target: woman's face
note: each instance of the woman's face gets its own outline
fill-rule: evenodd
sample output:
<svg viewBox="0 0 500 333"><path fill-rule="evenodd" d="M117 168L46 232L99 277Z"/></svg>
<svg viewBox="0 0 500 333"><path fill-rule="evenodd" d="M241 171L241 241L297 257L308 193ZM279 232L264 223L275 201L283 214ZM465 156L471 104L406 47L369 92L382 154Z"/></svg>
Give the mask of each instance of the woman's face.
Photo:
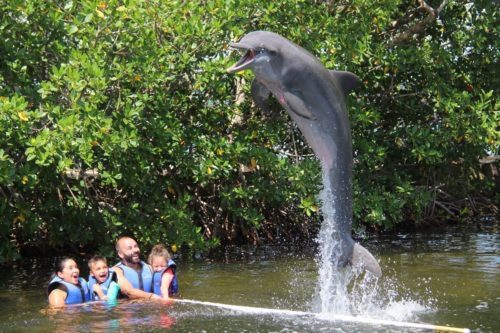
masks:
<svg viewBox="0 0 500 333"><path fill-rule="evenodd" d="M74 284L78 284L79 272L78 266L77 265L75 261L71 259L69 259L64 262L63 266L63 270L59 272L57 272L57 275L66 282Z"/></svg>

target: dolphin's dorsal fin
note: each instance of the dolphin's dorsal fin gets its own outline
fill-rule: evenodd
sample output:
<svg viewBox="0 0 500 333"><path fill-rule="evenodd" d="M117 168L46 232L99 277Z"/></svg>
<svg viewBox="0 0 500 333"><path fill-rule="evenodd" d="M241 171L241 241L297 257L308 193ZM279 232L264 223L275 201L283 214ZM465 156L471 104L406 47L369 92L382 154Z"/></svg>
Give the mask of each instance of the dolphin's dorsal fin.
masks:
<svg viewBox="0 0 500 333"><path fill-rule="evenodd" d="M342 89L346 95L355 88L361 84L361 80L354 74L350 72L346 71L340 71L330 70L331 75L333 76Z"/></svg>
<svg viewBox="0 0 500 333"><path fill-rule="evenodd" d="M381 269L377 261L369 251L359 244L355 242L351 260L352 266L360 266L369 271L376 277L381 277L382 273Z"/></svg>

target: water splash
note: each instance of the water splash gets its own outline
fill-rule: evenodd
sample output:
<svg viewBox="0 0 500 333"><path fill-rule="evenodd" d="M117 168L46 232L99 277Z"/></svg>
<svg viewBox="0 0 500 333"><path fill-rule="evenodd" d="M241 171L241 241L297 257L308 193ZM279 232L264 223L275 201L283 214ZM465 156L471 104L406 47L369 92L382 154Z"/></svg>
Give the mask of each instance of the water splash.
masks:
<svg viewBox="0 0 500 333"><path fill-rule="evenodd" d="M324 169L323 174L323 182L324 186L320 194L321 205L321 209L323 216L323 221L317 239L319 246L319 255L318 259L319 275L319 283L318 288L320 305L318 310L323 313L350 314L349 297L347 287L351 278L349 270L339 267L339 259L341 239L335 218L335 213L334 196L331 190L330 181L328 176L328 172Z"/></svg>
<svg viewBox="0 0 500 333"><path fill-rule="evenodd" d="M371 318L338 314L325 315L324 313L319 313L279 309L243 306L193 300L185 299L180 299L175 301L179 303L208 306L235 312L258 315L259 319L266 315L277 316L280 323L288 317L294 318L296 320L299 318L305 319L306 324L310 329L312 325L317 325L318 320L362 324L369 324L372 331L374 327L389 326L404 328L423 329L427 330L469 333L471 332L467 329L452 327L437 326L435 325L389 320L378 318ZM340 327L336 326L336 331L343 331Z"/></svg>
<svg viewBox="0 0 500 333"><path fill-rule="evenodd" d="M341 249L341 237L335 219L335 197L332 193L327 172L323 172L323 181L324 187L320 193L321 209L323 216L323 221L317 239L319 247L319 252L317 260L319 269L318 273L317 298L313 305L313 310L326 316L331 315L340 315L363 316L388 320L412 320L420 313L432 310L431 302L412 299L412 295L401 293L402 288L396 280L387 275L378 278L360 268L349 267L343 267L339 264Z"/></svg>
<svg viewBox="0 0 500 333"><path fill-rule="evenodd" d="M419 299L415 299L410 290L401 285L396 279L386 275L381 278L376 278L369 274L357 272L348 287L349 293L350 314L358 315L388 320L405 321L418 319L416 315L433 310L433 300L431 297L430 290L427 290L427 295L422 295Z"/></svg>

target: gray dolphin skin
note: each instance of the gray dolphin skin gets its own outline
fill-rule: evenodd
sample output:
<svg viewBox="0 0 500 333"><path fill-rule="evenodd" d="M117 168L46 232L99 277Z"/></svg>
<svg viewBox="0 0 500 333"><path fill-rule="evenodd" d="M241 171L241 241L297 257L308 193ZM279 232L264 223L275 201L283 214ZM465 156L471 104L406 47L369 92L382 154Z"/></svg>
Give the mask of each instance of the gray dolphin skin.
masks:
<svg viewBox="0 0 500 333"><path fill-rule="evenodd" d="M380 278L382 274L379 264L371 253L352 239L352 145L350 125L345 100L345 95L360 83L357 76L349 72L327 70L318 59L306 50L277 34L265 31L254 31L245 35L239 42L230 44L231 47L244 51L245 55L235 64L226 70L229 74L249 69L255 73L255 79L252 84L252 96L257 106L265 110L269 109L267 101L271 93L285 109L298 126L316 156L320 159L325 177L324 182L325 189L331 192L333 203L333 214L335 226L340 237L339 265L344 266L349 264L362 267Z"/></svg>

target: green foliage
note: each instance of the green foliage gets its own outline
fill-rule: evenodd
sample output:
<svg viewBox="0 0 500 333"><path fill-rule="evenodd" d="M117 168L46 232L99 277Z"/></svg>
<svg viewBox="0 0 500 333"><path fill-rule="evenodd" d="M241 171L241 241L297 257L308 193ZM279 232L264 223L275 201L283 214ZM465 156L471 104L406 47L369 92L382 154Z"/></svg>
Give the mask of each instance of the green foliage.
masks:
<svg viewBox="0 0 500 333"><path fill-rule="evenodd" d="M316 196L320 182L319 167L298 131L278 108L271 117L255 109L247 96L241 104L235 103L236 80L223 71L237 58L230 56L226 44L252 30L263 29L278 32L316 54L330 68L347 69L357 74L365 84L350 100L355 160L355 215L357 222L387 229L406 219L420 221L441 192L458 199L493 186L481 173L478 158L498 152L498 69L497 7L491 2L449 2L437 18L418 31L410 30L429 15L423 9L417 11L415 2L358 0L330 5L328 1L282 1L263 3L248 1L48 1L8 1L0 9L0 175L0 261L15 257L18 249L29 244L48 244L52 247L91 247L111 251L114 238L124 232L132 232L145 247L160 242L203 248L237 242L258 242L262 235L273 241L283 233L288 235L313 229L318 218ZM251 81L251 74L245 74L237 79ZM248 83L241 88L248 95ZM415 32L403 39L407 30Z"/></svg>

